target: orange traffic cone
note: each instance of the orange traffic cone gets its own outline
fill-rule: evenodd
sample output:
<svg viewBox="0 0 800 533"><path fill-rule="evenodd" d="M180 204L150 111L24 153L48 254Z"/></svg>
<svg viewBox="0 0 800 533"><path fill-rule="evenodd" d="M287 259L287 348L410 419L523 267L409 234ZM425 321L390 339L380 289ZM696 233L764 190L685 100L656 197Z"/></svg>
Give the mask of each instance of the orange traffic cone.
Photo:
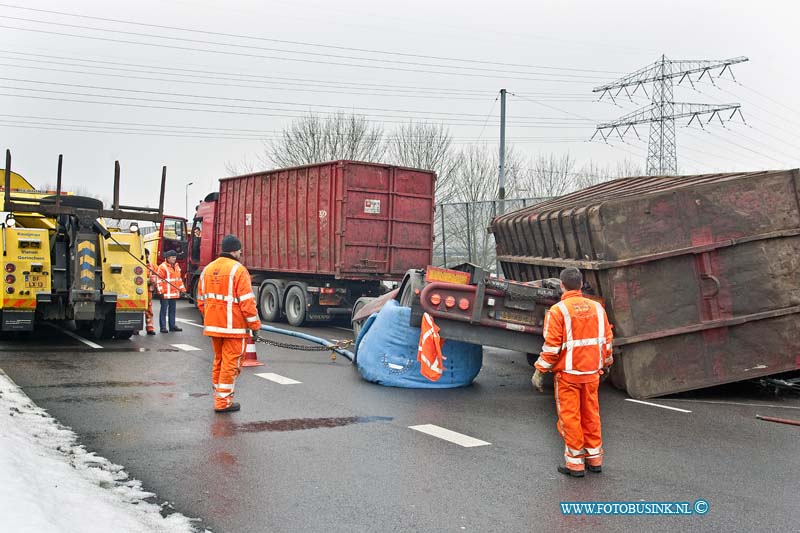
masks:
<svg viewBox="0 0 800 533"><path fill-rule="evenodd" d="M250 336L247 340L243 361L241 366L245 367L264 366L264 363L259 362L257 359L256 345L254 340Z"/></svg>

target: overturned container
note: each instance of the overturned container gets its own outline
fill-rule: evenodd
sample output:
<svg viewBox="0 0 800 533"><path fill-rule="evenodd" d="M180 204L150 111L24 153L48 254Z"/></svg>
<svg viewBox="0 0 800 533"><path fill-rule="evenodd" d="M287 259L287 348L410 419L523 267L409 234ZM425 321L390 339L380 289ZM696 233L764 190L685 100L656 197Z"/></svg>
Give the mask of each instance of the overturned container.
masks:
<svg viewBox="0 0 800 533"><path fill-rule="evenodd" d="M800 193L799 170L706 175L626 178L609 182L493 219L491 228L497 243L497 255L507 278L524 281L555 277L564 266L580 268L591 291L603 299L615 329L614 349L617 362L612 375L613 382L635 398L647 398L800 369Z"/></svg>

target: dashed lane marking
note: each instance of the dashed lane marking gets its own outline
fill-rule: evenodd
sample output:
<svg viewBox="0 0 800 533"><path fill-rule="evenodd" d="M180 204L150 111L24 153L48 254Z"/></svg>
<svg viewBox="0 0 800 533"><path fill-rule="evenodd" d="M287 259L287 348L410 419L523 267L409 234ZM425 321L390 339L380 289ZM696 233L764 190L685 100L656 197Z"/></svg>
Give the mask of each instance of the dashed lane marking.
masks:
<svg viewBox="0 0 800 533"><path fill-rule="evenodd" d="M103 349L103 346L100 345L81 337L74 333L66 329L51 323L47 323L47 325L87 345L95 349Z"/></svg>
<svg viewBox="0 0 800 533"><path fill-rule="evenodd" d="M205 327L201 324L198 324L190 320L178 318L177 317L176 321L179 322L193 326L201 328Z"/></svg>
<svg viewBox="0 0 800 533"><path fill-rule="evenodd" d="M257 376L279 384L284 385L301 384L301 382L273 373L256 373L255 375Z"/></svg>
<svg viewBox="0 0 800 533"><path fill-rule="evenodd" d="M648 402L627 398L626 401L632 402L640 404L658 407L665 409L672 410L685 413L690 413L693 411L678 408L659 404Z"/></svg>
<svg viewBox="0 0 800 533"><path fill-rule="evenodd" d="M726 401L701 400L687 399L674 399L674 398L669 401L694 403L698 403L720 405L729 405L759 408L769 408L792 409L800 410L800 406L794 406L774 404L753 403Z"/></svg>
<svg viewBox="0 0 800 533"><path fill-rule="evenodd" d="M174 347L184 351L201 351L201 348L199 348L186 344L172 344L170 345Z"/></svg>
<svg viewBox="0 0 800 533"><path fill-rule="evenodd" d="M423 424L425 425L409 426L410 429L417 431L445 440L459 445L463 447L474 447L490 445L491 443L462 434L431 424Z"/></svg>

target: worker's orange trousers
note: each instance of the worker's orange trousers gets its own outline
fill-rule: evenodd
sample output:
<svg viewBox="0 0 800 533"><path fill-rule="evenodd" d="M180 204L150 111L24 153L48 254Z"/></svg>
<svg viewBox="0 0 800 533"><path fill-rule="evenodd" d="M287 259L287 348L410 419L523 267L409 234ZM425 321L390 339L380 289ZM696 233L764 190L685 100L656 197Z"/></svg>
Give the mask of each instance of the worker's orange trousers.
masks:
<svg viewBox="0 0 800 533"><path fill-rule="evenodd" d="M214 391L214 409L225 409L233 403L235 379L240 373L241 362L246 346L246 338L239 338L210 337L215 355L212 368L212 384Z"/></svg>
<svg viewBox="0 0 800 533"><path fill-rule="evenodd" d="M557 427L565 443L564 455L567 468L581 472L585 469L584 462L593 466L602 466L602 452L601 423L598 396L599 379L586 383L573 383L565 379L562 373L557 373L554 380L555 396L558 418Z"/></svg>
<svg viewBox="0 0 800 533"><path fill-rule="evenodd" d="M147 305L145 311L146 331L151 332L149 331L154 331L153 317L152 300L152 292L148 290Z"/></svg>

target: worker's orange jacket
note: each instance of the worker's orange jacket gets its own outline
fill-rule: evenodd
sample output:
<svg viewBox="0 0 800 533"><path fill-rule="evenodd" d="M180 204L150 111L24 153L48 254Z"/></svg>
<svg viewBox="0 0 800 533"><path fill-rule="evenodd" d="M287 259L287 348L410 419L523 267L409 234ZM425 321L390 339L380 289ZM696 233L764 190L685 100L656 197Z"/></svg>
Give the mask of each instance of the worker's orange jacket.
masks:
<svg viewBox="0 0 800 533"><path fill-rule="evenodd" d="M179 298L181 293L186 291L181 275L181 270L178 264L171 265L166 260L159 265L157 270L158 278L157 285L158 291L162 299L175 299Z"/></svg>
<svg viewBox="0 0 800 533"><path fill-rule="evenodd" d="M230 257L221 256L205 267L200 277L197 294L197 305L204 318L204 335L214 337L241 338L249 336L251 330L258 330L261 326L252 289L250 274L242 264Z"/></svg>
<svg viewBox="0 0 800 533"><path fill-rule="evenodd" d="M597 380L603 368L613 364L612 347L612 329L602 304L583 297L579 290L564 292L560 302L552 306L546 315L543 330L544 342L540 356L534 366L542 372L553 372L560 373L564 379L573 383L584 383Z"/></svg>

